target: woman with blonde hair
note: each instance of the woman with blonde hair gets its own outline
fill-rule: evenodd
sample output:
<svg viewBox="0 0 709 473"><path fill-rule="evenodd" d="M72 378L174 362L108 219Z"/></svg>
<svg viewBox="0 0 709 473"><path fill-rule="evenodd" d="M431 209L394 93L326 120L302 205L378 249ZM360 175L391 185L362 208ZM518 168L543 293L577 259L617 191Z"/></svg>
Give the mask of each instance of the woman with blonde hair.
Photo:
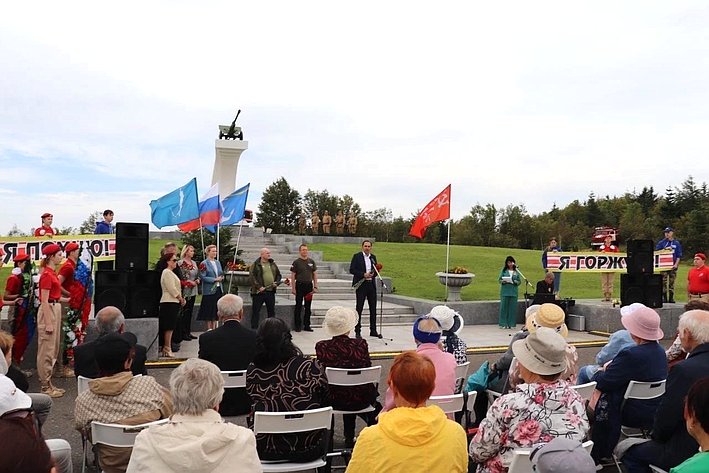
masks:
<svg viewBox="0 0 709 473"><path fill-rule="evenodd" d="M198 286L200 282L199 275L199 268L197 262L193 261L195 250L192 245L185 245L181 252L181 257L178 263L181 275L182 294L186 301L184 306L182 307L180 319L182 340L188 341L198 338L191 333L191 325L195 301L198 294Z"/></svg>
<svg viewBox="0 0 709 473"><path fill-rule="evenodd" d="M217 320L217 302L223 294L221 284L224 278L222 267L220 262L216 259L217 255L217 249L216 245L208 245L204 251L206 258L203 262L199 264L200 278L202 286L202 298L198 315L197 320L207 321L207 329L212 330L216 328Z"/></svg>

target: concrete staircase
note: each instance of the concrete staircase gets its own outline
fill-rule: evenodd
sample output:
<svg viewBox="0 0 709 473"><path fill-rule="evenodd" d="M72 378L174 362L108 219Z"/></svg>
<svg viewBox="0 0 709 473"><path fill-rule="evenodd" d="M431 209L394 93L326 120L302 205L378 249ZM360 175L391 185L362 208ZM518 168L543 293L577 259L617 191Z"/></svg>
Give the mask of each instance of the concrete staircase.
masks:
<svg viewBox="0 0 709 473"><path fill-rule="evenodd" d="M321 252L311 251L309 256L316 262L317 268L319 292L315 295L311 308L312 312L311 325L316 327L321 326L326 311L331 307L337 305L354 308L356 304L355 294L351 287L351 275L347 272L348 264L324 262ZM262 233L260 229L244 228L237 247L244 252L239 256L249 265L259 257L261 248L268 247L272 256L284 278L289 277L291 264L298 256L298 247L302 241L300 236L292 235L273 235ZM384 325L412 324L417 317L412 307L384 301L382 313ZM290 309L295 303L295 296L291 294L291 288L281 284L277 291L276 304L277 312ZM365 304L363 319L368 320L368 309ZM230 243L236 246L236 235ZM380 303L378 299L377 313L380 313ZM247 296L245 303L250 306L250 300ZM265 307L262 311L262 318L265 313ZM365 328L369 324L365 321Z"/></svg>

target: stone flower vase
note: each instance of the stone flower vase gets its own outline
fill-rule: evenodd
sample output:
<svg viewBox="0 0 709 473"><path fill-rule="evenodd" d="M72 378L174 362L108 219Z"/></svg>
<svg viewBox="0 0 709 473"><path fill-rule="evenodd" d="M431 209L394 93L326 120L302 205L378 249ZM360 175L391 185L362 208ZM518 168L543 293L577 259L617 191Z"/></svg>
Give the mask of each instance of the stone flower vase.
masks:
<svg viewBox="0 0 709 473"><path fill-rule="evenodd" d="M437 272L436 275L438 278L440 283L447 286L447 296L446 301L456 302L461 300L460 292L462 287L470 285L475 275L471 273L460 274L441 272Z"/></svg>

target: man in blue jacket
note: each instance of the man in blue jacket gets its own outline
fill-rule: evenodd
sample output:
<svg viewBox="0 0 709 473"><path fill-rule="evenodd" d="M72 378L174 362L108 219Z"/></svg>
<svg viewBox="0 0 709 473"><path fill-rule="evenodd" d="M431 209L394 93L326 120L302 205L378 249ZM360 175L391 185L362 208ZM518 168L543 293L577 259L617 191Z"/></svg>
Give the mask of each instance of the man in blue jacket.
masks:
<svg viewBox="0 0 709 473"><path fill-rule="evenodd" d="M671 249L673 252L673 267L671 270L663 272L663 302L674 303L674 286L678 267L682 254L682 247L680 242L674 238L674 233L673 228L668 226L664 230L664 238L657 243L656 250L660 250Z"/></svg>

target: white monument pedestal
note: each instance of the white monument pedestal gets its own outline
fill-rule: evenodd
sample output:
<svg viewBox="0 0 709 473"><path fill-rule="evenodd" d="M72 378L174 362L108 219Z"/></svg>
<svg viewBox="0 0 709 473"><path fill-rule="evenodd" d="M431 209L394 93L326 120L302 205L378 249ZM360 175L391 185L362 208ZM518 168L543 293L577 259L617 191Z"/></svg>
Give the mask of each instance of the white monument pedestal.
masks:
<svg viewBox="0 0 709 473"><path fill-rule="evenodd" d="M212 185L219 183L219 193L222 198L227 196L236 190L236 176L239 159L241 155L248 147L248 141L234 140L219 139L215 140L216 153L212 181Z"/></svg>

